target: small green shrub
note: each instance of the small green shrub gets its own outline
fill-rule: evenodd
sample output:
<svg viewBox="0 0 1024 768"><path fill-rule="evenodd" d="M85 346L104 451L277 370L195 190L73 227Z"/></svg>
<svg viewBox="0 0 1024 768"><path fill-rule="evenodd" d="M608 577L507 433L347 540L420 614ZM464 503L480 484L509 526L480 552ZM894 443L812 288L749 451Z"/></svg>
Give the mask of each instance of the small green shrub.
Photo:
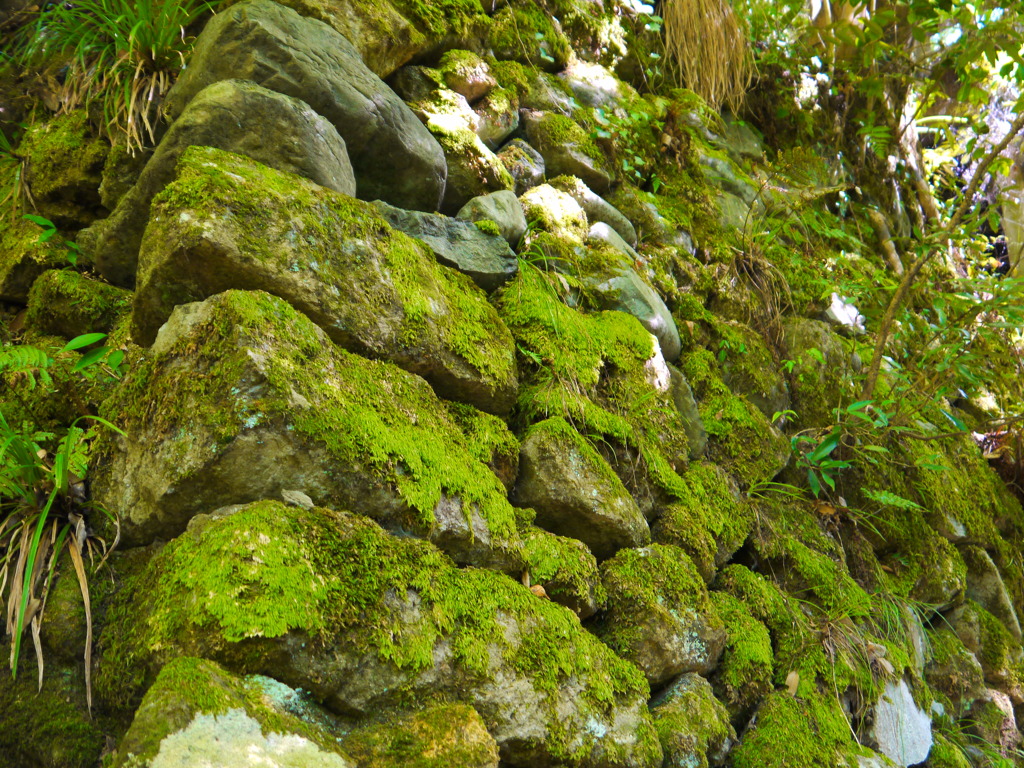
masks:
<svg viewBox="0 0 1024 768"><path fill-rule="evenodd" d="M101 105L106 131L112 140L123 139L132 151L155 139L155 129L160 118L162 98L184 65L192 44L185 31L201 14L213 8L206 0L76 0L47 6L38 12L35 22L24 25L14 34L8 66L21 67L67 63L68 71L59 95L63 111L96 103Z"/></svg>

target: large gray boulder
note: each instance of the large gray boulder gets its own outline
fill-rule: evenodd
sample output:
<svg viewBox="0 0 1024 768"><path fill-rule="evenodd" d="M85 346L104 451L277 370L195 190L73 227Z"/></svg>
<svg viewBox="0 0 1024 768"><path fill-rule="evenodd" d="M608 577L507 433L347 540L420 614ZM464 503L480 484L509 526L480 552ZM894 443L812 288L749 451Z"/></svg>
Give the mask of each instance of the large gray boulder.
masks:
<svg viewBox="0 0 1024 768"><path fill-rule="evenodd" d="M195 96L168 130L132 188L121 198L111 215L91 227L84 239L87 249L94 254L97 268L108 280L118 285L131 286L135 283L138 252L149 216L152 198L173 179L176 164L185 148L194 145L215 147L250 157L275 169L305 177L320 185L348 195L356 195L356 184L345 143L332 125L303 102L252 83L236 80L225 80L210 85Z"/></svg>
<svg viewBox="0 0 1024 768"><path fill-rule="evenodd" d="M500 234L486 231L473 223L439 214L430 214L397 208L381 201L375 201L374 205L391 226L426 244L440 263L458 270L471 278L479 287L488 292L495 290L514 276L518 270L518 262L515 254ZM519 202L512 193L508 192L517 207Z"/></svg>
<svg viewBox="0 0 1024 768"><path fill-rule="evenodd" d="M520 460L520 477L513 496L517 505L533 508L537 513L537 525L555 533L583 541L598 559L606 559L623 547L642 546L650 541L650 530L642 513L617 476L591 445L565 420L555 417L534 425L523 439Z"/></svg>
<svg viewBox="0 0 1024 768"><path fill-rule="evenodd" d="M931 718L915 701L912 692L904 679L894 682L890 681L886 685L874 708L874 723L871 733L876 745L877 750L893 761L897 765L902 767L920 764L927 758L932 745Z"/></svg>
<svg viewBox="0 0 1024 768"><path fill-rule="evenodd" d="M361 198L372 200L379 198L401 207L420 210L436 210L444 193L447 170L442 149L403 101L365 66L358 52L346 38L322 22L308 18L269 0L246 0L215 15L197 39L190 63L168 95L164 105L169 116L175 119L201 90L216 81L235 78L251 81L302 100L332 123L346 142ZM247 127L258 134L262 129L259 123Z"/></svg>
<svg viewBox="0 0 1024 768"><path fill-rule="evenodd" d="M337 348L317 326L281 299L262 292L228 291L200 303L178 307L146 358L127 375L107 403L108 414L124 426L125 435L111 436L92 475L95 500L122 519L123 539L134 545L177 536L194 515L224 506L266 498L288 498L298 504L329 504L345 507L378 520L388 528L432 540L457 561L517 572L522 568L522 548L504 486L466 444L465 435L424 380L388 363L374 362Z"/></svg>
<svg viewBox="0 0 1024 768"><path fill-rule="evenodd" d="M183 654L212 659L234 671L269 674L290 686L303 689L334 712L351 719L377 718L409 703L427 700L466 703L478 712L499 749L502 764L548 768L570 765L580 768L658 768L662 756L646 704L650 692L641 674L583 629L571 611L535 596L514 580L489 570L457 568L430 543L389 535L363 516L323 509L303 510L264 500L219 517L203 515L152 559L131 590L122 590L103 634L104 654L95 680L103 701L131 700L140 686L169 659Z"/></svg>
<svg viewBox="0 0 1024 768"><path fill-rule="evenodd" d="M330 191L298 177L280 173L243 157L210 148L192 147L183 154L176 179L156 199L140 255L138 286L134 301L132 333L140 344L149 345L176 305L199 300L231 288L261 290L282 297L324 329L334 342L367 357L386 359L428 380L442 396L504 415L514 403L517 385L514 342L483 294L468 278L439 264L425 246L392 229L372 205Z"/></svg>

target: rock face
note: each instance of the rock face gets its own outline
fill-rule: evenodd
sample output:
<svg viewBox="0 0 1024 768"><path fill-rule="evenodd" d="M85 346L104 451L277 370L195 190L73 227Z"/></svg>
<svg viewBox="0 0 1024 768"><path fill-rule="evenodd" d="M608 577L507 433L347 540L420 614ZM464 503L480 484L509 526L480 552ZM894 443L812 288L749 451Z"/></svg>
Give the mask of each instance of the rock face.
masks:
<svg viewBox="0 0 1024 768"><path fill-rule="evenodd" d="M920 764L927 758L932 744L931 719L916 703L906 682L902 679L896 683L888 682L875 708L875 721L873 733L879 751L900 766L908 766Z"/></svg>
<svg viewBox="0 0 1024 768"><path fill-rule="evenodd" d="M591 137L571 119L563 115L531 111L523 111L523 121L530 144L536 148L544 158L548 176L576 176L599 195L608 191L614 178L614 172L609 160L596 145Z"/></svg>
<svg viewBox="0 0 1024 768"><path fill-rule="evenodd" d="M736 738L736 734L729 720L729 712L716 698L709 683L698 675L689 673L683 675L652 702L652 712L662 745L666 766L673 768L704 768L721 765Z"/></svg>
<svg viewBox="0 0 1024 768"><path fill-rule="evenodd" d="M523 139L513 139L497 152L497 157L513 178L515 185L514 190L517 195L521 195L529 189L543 183L545 172L544 157Z"/></svg>
<svg viewBox="0 0 1024 768"><path fill-rule="evenodd" d="M599 560L607 558L623 547L641 546L651 540L647 522L619 479L597 452L574 428L560 418L553 418L533 426L523 440L520 461L520 476L515 492L516 504L536 509L538 525L555 533L582 540Z"/></svg>
<svg viewBox="0 0 1024 768"><path fill-rule="evenodd" d="M303 102L251 83L235 80L216 82L199 92L170 127L133 187L121 198L111 216L95 224L88 234L88 249L95 254L97 269L110 281L120 285L134 285L138 252L149 216L152 198L174 179L176 164L185 148L194 145L215 147L250 157L277 170L305 177L320 185L348 195L356 195L355 180L344 141L332 125Z"/></svg>
<svg viewBox="0 0 1024 768"><path fill-rule="evenodd" d="M319 328L280 299L260 292L229 291L201 303L178 307L144 364L132 370L109 403L129 435L108 446L105 460L94 476L95 496L109 509L122 515L124 539L138 544L179 534L193 515L223 506L264 498L280 498L282 491L301 491L315 503L345 506L382 522L385 526L431 539L458 561L516 571L522 566L521 545L502 484L465 446L464 435L423 380L388 363L376 363L337 349Z"/></svg>
<svg viewBox="0 0 1024 768"><path fill-rule="evenodd" d="M215 660L233 670L272 674L287 685L302 688L337 713L354 718L375 716L429 695L471 705L479 713L500 750L502 763L548 767L569 763L584 768L654 768L661 765L661 753L646 706L649 691L641 675L584 631L570 611L538 598L506 576L483 570L456 568L430 544L391 536L361 516L321 509L304 510L261 501L222 517L199 517L185 534L166 546L138 577L138 588L124 594L115 608L96 685L105 701L130 700L143 680L126 666L148 678L170 657L191 654Z"/></svg>
<svg viewBox="0 0 1024 768"><path fill-rule="evenodd" d="M377 200L374 205L391 226L426 244L440 263L458 270L471 278L479 287L488 292L494 291L514 276L519 268L515 253L510 249L505 239L492 232L488 232L472 223L438 214L430 214L400 209ZM518 201L513 197L513 201L518 207Z"/></svg>
<svg viewBox="0 0 1024 768"><path fill-rule="evenodd" d="M250 160L218 150L196 147L184 153L177 178L154 202L153 215L142 248L133 315L133 335L140 344L149 345L175 305L202 299L229 288L259 289L282 297L321 326L336 343L365 356L387 359L427 379L444 397L467 402L491 413L507 413L515 397L516 379L513 342L481 292L466 278L438 264L425 247L391 228L373 206L319 187L303 179L276 172Z"/></svg>
<svg viewBox="0 0 1024 768"><path fill-rule="evenodd" d="M713 670L727 641L724 626L709 600L703 580L687 555L677 547L655 544L644 548L624 550L601 566L603 582L608 593L608 602L598 635L620 655L636 664L654 687L681 673L690 672L706 674Z"/></svg>
<svg viewBox="0 0 1024 768"><path fill-rule="evenodd" d="M303 16L270 0L247 0L217 14L198 37L191 62L168 95L165 105L169 116L178 117L192 98L208 85L224 79L248 80L302 100L333 124L347 144L361 198L381 199L407 209L436 210L444 193L447 171L442 149L407 106L367 67L349 41L324 23Z"/></svg>

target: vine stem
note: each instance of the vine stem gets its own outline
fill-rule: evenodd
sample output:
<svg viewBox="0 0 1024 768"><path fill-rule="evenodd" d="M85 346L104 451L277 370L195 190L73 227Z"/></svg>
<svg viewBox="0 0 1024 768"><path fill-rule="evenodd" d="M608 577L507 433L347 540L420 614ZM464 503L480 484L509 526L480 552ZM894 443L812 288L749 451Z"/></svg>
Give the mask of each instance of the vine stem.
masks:
<svg viewBox="0 0 1024 768"><path fill-rule="evenodd" d="M861 394L861 399L872 399L874 394L887 342L897 314L918 275L924 267L939 251L935 248L931 248L914 261L905 271L887 306L876 335L875 345ZM972 206L973 198L992 164L1024 128L1024 111L1013 122L1005 137L983 158L963 195L959 205L950 219L940 230L938 239L947 243L952 232L959 228Z"/></svg>

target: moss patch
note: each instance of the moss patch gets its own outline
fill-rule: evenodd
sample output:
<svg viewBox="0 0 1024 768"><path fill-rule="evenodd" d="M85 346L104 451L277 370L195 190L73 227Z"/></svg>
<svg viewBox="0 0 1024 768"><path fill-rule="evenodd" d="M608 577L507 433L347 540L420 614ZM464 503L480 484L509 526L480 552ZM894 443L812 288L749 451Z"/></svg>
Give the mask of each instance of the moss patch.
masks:
<svg viewBox="0 0 1024 768"><path fill-rule="evenodd" d="M130 309L131 293L69 270L48 270L37 279L29 293L26 324L39 333L57 335L69 338L85 333L108 333L119 319L125 316Z"/></svg>

